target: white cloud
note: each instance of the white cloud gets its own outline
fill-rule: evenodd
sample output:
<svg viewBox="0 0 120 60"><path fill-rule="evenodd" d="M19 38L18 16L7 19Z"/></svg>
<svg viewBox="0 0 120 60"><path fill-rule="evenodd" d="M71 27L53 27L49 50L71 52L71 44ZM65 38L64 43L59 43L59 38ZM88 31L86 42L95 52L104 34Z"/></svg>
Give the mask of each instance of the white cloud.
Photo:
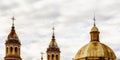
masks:
<svg viewBox="0 0 120 60"><path fill-rule="evenodd" d="M61 49L61 59L64 60L69 60L73 58L77 52L83 45L87 44L90 40L89 36L89 32L93 23L92 19L93 17L94 10L95 10L97 22L96 22L99 29L101 33L100 36L100 41L109 46L114 50L118 58L120 57L119 40L120 39L119 35L120 31L119 26L120 21L119 20L120 14L120 10L119 6L120 2L119 0L99 0L101 1L93 0L11 0L13 1L5 0L1 0L0 5L0 37L1 35L0 42L0 47L1 45L0 51L2 51L0 54L0 59L3 60L5 55L5 48L4 43L7 38L7 34L8 35L10 31L11 24L10 17L11 19L12 15L15 15L16 19L15 24L17 33L22 43L22 47L21 53L22 51L22 56L23 60L39 60L40 58L40 52L42 51L45 53L49 43L51 39L51 34L52 30L51 30L53 22L55 23L56 31L55 29L56 38L57 42ZM67 44L65 43L66 41L67 43ZM73 49L73 51L70 50ZM69 53L69 57L68 55Z"/></svg>

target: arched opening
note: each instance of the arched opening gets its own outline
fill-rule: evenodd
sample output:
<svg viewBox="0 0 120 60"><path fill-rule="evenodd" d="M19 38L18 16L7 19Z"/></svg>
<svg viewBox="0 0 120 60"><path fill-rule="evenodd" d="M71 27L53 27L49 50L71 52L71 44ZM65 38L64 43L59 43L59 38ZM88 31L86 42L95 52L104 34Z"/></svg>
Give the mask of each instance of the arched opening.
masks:
<svg viewBox="0 0 120 60"><path fill-rule="evenodd" d="M17 47L15 47L15 51L17 54Z"/></svg>
<svg viewBox="0 0 120 60"><path fill-rule="evenodd" d="M10 47L10 51L12 54L13 49L14 48Z"/></svg>
<svg viewBox="0 0 120 60"><path fill-rule="evenodd" d="M54 60L54 55L52 53L52 60Z"/></svg>
<svg viewBox="0 0 120 60"><path fill-rule="evenodd" d="M58 60L58 55L56 55L56 60Z"/></svg>

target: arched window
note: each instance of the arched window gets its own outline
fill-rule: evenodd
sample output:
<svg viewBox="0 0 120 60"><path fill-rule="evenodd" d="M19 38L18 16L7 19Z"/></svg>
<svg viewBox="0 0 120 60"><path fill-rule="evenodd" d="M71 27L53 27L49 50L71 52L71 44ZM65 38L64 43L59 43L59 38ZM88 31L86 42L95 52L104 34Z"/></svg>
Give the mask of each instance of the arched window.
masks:
<svg viewBox="0 0 120 60"><path fill-rule="evenodd" d="M12 54L13 49L14 48L10 47L10 51Z"/></svg>
<svg viewBox="0 0 120 60"><path fill-rule="evenodd" d="M17 54L17 47L15 47L15 51Z"/></svg>
<svg viewBox="0 0 120 60"><path fill-rule="evenodd" d="M54 55L52 53L52 60L54 60Z"/></svg>
<svg viewBox="0 0 120 60"><path fill-rule="evenodd" d="M58 60L58 55L56 55L56 60Z"/></svg>

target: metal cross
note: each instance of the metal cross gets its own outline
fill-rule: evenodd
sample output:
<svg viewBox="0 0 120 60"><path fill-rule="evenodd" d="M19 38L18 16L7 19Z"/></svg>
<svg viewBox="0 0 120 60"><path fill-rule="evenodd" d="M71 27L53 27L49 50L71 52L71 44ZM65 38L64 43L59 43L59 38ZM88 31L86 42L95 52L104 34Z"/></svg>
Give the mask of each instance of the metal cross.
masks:
<svg viewBox="0 0 120 60"><path fill-rule="evenodd" d="M15 20L14 16L10 19L12 19L12 23L14 27L14 20Z"/></svg>
<svg viewBox="0 0 120 60"><path fill-rule="evenodd" d="M43 58L43 54L45 53L41 52L41 55Z"/></svg>
<svg viewBox="0 0 120 60"><path fill-rule="evenodd" d="M94 22L94 26L96 26L95 20L96 22L95 14L94 12L94 19L93 17Z"/></svg>

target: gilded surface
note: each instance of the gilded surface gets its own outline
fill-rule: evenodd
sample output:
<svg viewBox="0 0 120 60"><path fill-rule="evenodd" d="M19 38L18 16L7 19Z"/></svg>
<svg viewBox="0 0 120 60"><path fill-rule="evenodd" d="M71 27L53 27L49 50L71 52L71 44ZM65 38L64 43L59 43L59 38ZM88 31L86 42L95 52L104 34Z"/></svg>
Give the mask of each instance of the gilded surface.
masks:
<svg viewBox="0 0 120 60"><path fill-rule="evenodd" d="M111 49L107 46L99 42L93 41L95 42L91 42L86 45L80 49L77 53L75 57L75 59L77 59L85 57L99 57L112 58L116 58L116 57L113 51L111 50L113 49Z"/></svg>
<svg viewBox="0 0 120 60"><path fill-rule="evenodd" d="M49 47L58 47L57 44L55 40L52 40L50 43Z"/></svg>
<svg viewBox="0 0 120 60"><path fill-rule="evenodd" d="M77 53L75 57L75 60L116 60L116 57L114 53L111 48L110 48L104 44L99 42L99 32L98 28L94 25L91 30L90 33L91 37L91 41L80 49Z"/></svg>
<svg viewBox="0 0 120 60"><path fill-rule="evenodd" d="M19 40L19 39L14 29L14 27L12 27L12 29L9 35L8 34L8 39L14 39Z"/></svg>
<svg viewBox="0 0 120 60"><path fill-rule="evenodd" d="M91 32L95 31L99 31L97 27L95 25L91 30Z"/></svg>

